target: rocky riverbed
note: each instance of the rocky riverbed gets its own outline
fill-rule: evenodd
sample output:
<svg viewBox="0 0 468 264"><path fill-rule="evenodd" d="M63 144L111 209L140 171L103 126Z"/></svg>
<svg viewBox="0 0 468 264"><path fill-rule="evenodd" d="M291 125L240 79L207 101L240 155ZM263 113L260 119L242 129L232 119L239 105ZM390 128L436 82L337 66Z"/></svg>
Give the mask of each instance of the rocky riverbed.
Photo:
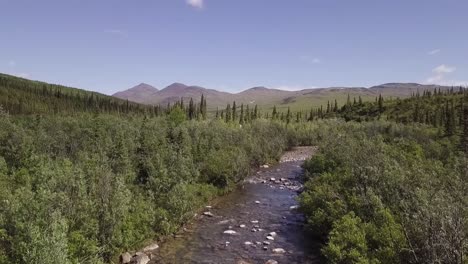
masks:
<svg viewBox="0 0 468 264"><path fill-rule="evenodd" d="M250 177L234 192L221 198L212 205L208 205L202 213L196 216L192 224L186 227L181 234L155 248L137 256L126 255L127 260L133 263L201 263L211 264L218 263L250 264L259 263L320 263L317 252L318 246L313 238L305 233L303 228L304 218L297 210L297 202L295 198L302 188L300 177L302 173L301 165L303 161L314 153L315 147L301 147L285 153L279 164L272 166L265 164L256 173Z"/></svg>

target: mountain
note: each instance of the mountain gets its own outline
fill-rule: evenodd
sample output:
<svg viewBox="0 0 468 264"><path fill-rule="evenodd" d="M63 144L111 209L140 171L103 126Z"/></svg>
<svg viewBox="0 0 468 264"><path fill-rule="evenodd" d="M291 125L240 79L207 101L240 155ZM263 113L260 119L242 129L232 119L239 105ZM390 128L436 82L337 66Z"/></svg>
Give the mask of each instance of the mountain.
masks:
<svg viewBox="0 0 468 264"><path fill-rule="evenodd" d="M263 109L269 109L275 106L279 109L287 109L289 106L293 110L309 109L311 107L325 106L328 101L334 102L336 99L339 104L345 103L348 97L352 99L361 97L363 101L375 100L380 94L386 98L405 98L411 96L411 94L428 90L432 91L439 88L443 90L451 88L437 85L426 85L414 83L390 83L369 87L337 87L306 89L298 91L290 91L275 89L264 87L254 87L238 93L229 93L205 88L198 86L190 86L179 83L174 83L163 89L144 96L135 95L123 97L120 92L113 95L117 97L140 103L156 105L164 105L178 101L182 98L187 102L191 97L195 101L199 101L202 94L206 97L209 110L214 110L217 108L223 108L229 103L235 101L239 105L243 103L252 106L257 105Z"/></svg>
<svg viewBox="0 0 468 264"><path fill-rule="evenodd" d="M150 85L145 83L142 83L138 85L127 90L114 94L113 96L121 99L128 100L136 102L143 102L146 98L150 97L155 93L159 91L158 89Z"/></svg>

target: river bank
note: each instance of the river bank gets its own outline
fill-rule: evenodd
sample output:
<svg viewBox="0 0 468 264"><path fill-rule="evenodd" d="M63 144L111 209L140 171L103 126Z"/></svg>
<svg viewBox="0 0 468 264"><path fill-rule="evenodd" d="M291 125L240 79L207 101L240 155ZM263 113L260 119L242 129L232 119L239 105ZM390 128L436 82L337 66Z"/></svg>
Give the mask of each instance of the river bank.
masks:
<svg viewBox="0 0 468 264"><path fill-rule="evenodd" d="M303 227L304 220L303 215L296 211L297 205L295 198L302 188L300 177L302 173L301 165L305 159L311 156L316 149L312 147L299 147L285 153L282 157L279 164L273 166L265 165L254 174L247 178L235 191L215 201L200 214L175 237L161 244L159 248L147 252L149 263L277 263L315 263L319 263L316 242L305 234Z"/></svg>

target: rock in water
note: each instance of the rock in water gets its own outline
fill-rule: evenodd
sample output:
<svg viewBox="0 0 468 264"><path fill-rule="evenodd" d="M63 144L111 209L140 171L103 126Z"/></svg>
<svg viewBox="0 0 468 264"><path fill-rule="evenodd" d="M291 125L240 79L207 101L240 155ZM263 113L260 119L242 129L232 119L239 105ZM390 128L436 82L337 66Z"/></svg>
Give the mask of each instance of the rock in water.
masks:
<svg viewBox="0 0 468 264"><path fill-rule="evenodd" d="M264 263L266 264L279 264L277 261L273 260L268 260L268 261Z"/></svg>
<svg viewBox="0 0 468 264"><path fill-rule="evenodd" d="M275 237L270 236L267 236L266 239L268 240L272 240L273 242L274 238Z"/></svg>
<svg viewBox="0 0 468 264"><path fill-rule="evenodd" d="M132 256L131 257L130 253L126 252L127 253L123 253L120 257L120 264L126 264L130 263Z"/></svg>
<svg viewBox="0 0 468 264"><path fill-rule="evenodd" d="M235 235L236 233L236 231L232 230L227 230L222 233L230 235Z"/></svg>
<svg viewBox="0 0 468 264"><path fill-rule="evenodd" d="M275 232L271 232L267 235L274 237L278 236L277 235L277 233Z"/></svg>
<svg viewBox="0 0 468 264"><path fill-rule="evenodd" d="M276 248L272 250L273 253L280 254L284 254L286 251L284 249L280 248Z"/></svg>
<svg viewBox="0 0 468 264"><path fill-rule="evenodd" d="M214 215L210 212L204 212L203 215L206 216L210 217L214 217Z"/></svg>

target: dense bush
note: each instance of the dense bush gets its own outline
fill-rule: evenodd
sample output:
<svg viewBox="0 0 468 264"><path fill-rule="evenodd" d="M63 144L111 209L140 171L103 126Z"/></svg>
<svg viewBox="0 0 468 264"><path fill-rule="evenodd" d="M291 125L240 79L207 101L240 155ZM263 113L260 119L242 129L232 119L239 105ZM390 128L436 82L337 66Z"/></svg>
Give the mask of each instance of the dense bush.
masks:
<svg viewBox="0 0 468 264"><path fill-rule="evenodd" d="M326 122L321 125L319 148L321 152L303 165L310 177L305 190L300 197L301 209L307 216L309 228L324 239L325 243L322 251L330 263L466 263L468 247L468 197L467 161L463 153L457 152L454 139L440 137L436 130L423 126L408 126L385 122L359 123Z"/></svg>
<svg viewBox="0 0 468 264"><path fill-rule="evenodd" d="M185 121L175 108L168 116L156 118L134 117L119 117L115 115L92 115L25 117L1 115L0 123L0 263L96 263L107 262L121 250L136 248L146 240L174 232L208 201L221 194L248 175L252 166L278 159L283 150L287 147L286 130L284 126L263 120L254 121L242 127L217 120L209 121Z"/></svg>

